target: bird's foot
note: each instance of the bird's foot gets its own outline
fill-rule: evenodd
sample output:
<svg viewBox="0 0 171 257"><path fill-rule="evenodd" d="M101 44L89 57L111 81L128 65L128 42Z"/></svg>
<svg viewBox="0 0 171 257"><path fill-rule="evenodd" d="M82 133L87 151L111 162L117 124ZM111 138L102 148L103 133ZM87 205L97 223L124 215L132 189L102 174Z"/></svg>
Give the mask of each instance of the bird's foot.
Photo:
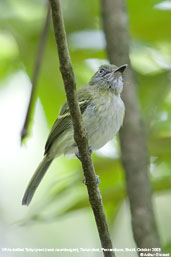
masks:
<svg viewBox="0 0 171 257"><path fill-rule="evenodd" d="M96 175L96 186L98 186L100 184L99 175ZM82 181L86 186L86 179L85 177Z"/></svg>
<svg viewBox="0 0 171 257"><path fill-rule="evenodd" d="M81 157L79 153L79 152L75 154L77 158L81 161Z"/></svg>
<svg viewBox="0 0 171 257"><path fill-rule="evenodd" d="M91 146L87 147L89 148L89 151L90 155L91 155L93 151Z"/></svg>
<svg viewBox="0 0 171 257"><path fill-rule="evenodd" d="M81 157L79 152L75 154L77 158L81 161ZM89 148L89 151L90 155L91 155L93 151L91 146L87 147Z"/></svg>

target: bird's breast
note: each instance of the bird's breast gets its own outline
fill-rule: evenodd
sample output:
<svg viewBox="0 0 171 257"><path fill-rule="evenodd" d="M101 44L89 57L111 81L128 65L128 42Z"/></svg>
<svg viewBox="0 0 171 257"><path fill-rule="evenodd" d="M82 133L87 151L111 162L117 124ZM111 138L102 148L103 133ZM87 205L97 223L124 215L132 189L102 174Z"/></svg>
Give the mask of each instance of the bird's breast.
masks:
<svg viewBox="0 0 171 257"><path fill-rule="evenodd" d="M94 150L100 148L113 138L114 136L119 130L122 124L124 116L125 108L124 109L124 104L119 95L110 95L106 96L101 96L97 98L95 98L92 102L87 108L84 114L83 113L83 118L88 135L89 144Z"/></svg>

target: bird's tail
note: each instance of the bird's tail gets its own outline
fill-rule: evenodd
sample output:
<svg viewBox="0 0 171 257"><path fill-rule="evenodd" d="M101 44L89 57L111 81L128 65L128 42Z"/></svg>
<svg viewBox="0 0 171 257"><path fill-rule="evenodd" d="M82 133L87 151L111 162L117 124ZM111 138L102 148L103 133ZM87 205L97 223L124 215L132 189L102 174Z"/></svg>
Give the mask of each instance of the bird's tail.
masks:
<svg viewBox="0 0 171 257"><path fill-rule="evenodd" d="M45 156L42 161L39 165L32 177L28 185L22 200L22 205L29 205L37 188L45 174L52 161L53 160L49 160L47 156Z"/></svg>

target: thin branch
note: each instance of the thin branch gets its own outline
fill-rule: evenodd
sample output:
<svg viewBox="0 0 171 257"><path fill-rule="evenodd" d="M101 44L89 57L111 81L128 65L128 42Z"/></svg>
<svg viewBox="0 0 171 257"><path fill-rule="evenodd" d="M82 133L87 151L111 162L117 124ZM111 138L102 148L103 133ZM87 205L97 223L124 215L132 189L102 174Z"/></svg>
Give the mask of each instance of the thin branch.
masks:
<svg viewBox="0 0 171 257"><path fill-rule="evenodd" d="M148 169L149 158L147 148L147 141L141 115L135 87L136 83L129 59L129 48L128 23L124 0L101 0L102 4L102 15L104 30L106 36L108 57L111 63L115 63L116 65L120 65L124 63L128 63L129 67L125 73L128 84L125 87L122 97L126 106L126 113L123 126L120 132L120 136L121 148L123 164L125 169L127 188L132 217L132 226L135 240L138 247L143 248L147 248L160 247L160 243L157 230L153 211L151 185L149 180Z"/></svg>
<svg viewBox="0 0 171 257"><path fill-rule="evenodd" d="M99 189L96 184L96 177L94 168L89 151L88 144L87 136L84 128L82 119L76 96L76 84L73 71L69 53L68 49L64 24L60 3L60 0L49 0L51 5L55 35L57 46L60 63L60 68L64 82L65 90L70 111L73 125L74 129L74 137L76 142L78 146L79 153L81 157L82 166L86 180L87 188L89 196L89 200L94 213L95 218L99 235L101 242L102 248L108 249L112 249L112 244L109 233L105 215L103 206L102 199ZM104 251L104 256L109 257L113 257L115 256L114 252L110 251Z"/></svg>
<svg viewBox="0 0 171 257"><path fill-rule="evenodd" d="M41 65L47 39L48 32L49 28L50 18L50 6L48 5L47 15L46 16L45 23L43 24L43 28L41 33L36 55L34 69L32 79L32 86L29 103L28 106L25 119L22 130L21 131L21 141L22 143L24 139L28 134L28 128L30 120L31 114L33 107L36 89L37 87L38 76L39 76Z"/></svg>

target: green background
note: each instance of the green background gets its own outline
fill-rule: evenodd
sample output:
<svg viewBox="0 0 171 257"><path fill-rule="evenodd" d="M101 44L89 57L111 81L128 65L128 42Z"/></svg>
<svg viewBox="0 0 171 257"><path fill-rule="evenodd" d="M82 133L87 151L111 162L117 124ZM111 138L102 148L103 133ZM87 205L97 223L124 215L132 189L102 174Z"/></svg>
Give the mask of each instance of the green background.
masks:
<svg viewBox="0 0 171 257"><path fill-rule="evenodd" d="M58 59L52 24L51 23L37 88L36 92L35 109L30 125L29 136L25 141L24 145L20 145L20 134L28 102L31 86L31 80L38 41L47 10L46 2L37 0L24 1L14 0L0 1L0 110L1 124L0 128L1 156L0 166L1 176L0 224L1 238L0 247L63 248L99 248L100 245L93 216L88 204L86 187L81 183L83 176L80 163L77 159L68 159L64 157L55 160L37 192L31 205L27 208L21 206L21 201L26 185L42 157L47 136L50 128L57 116L61 106L65 99L65 95L59 67ZM146 128L150 158L150 176L154 190L153 201L156 218L162 244L166 253L171 251L171 224L170 220L171 212L170 202L171 176L171 38L171 1L145 0L141 1L129 0L127 2L130 24L130 57L132 66L136 73L137 85L137 92ZM99 1L62 0L62 4L70 53L78 87L80 87L88 82L93 74L100 65L107 62L106 56L104 35L102 31ZM131 221L128 201L126 195L125 188L124 173L120 159L120 150L117 136L103 148L92 155L96 171L100 176L101 182L100 186L109 223L114 247L121 248L130 248L135 247L131 230ZM59 253L57 256L102 256L102 253ZM20 252L1 252L2 256L20 256ZM51 254L33 253L37 256L56 256L55 253ZM126 253L126 256L137 256L136 253ZM29 253L24 252L22 256L33 256ZM117 256L125 256L125 253L118 253Z"/></svg>

